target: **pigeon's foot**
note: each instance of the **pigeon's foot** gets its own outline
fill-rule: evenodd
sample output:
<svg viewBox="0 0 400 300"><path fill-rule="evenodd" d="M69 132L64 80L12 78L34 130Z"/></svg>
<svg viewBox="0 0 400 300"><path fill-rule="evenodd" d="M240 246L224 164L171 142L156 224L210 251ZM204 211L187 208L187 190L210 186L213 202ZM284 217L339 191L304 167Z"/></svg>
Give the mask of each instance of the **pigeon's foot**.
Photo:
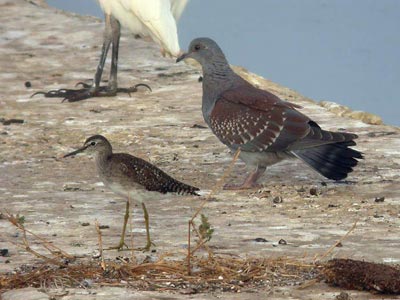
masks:
<svg viewBox="0 0 400 300"><path fill-rule="evenodd" d="M243 190L254 189L258 189L262 187L262 185L255 183L249 183L245 182L241 184L225 184L223 188L225 190Z"/></svg>
<svg viewBox="0 0 400 300"><path fill-rule="evenodd" d="M51 90L47 92L40 91L33 94L31 97L33 97L36 95L43 95L48 98L63 98L62 102L66 101L71 102L75 102L95 97L111 97L115 96L119 93L127 93L130 97L132 93L137 92L139 87L145 87L151 91L151 87L146 84L138 84L128 88L121 88L111 89L105 86L101 86L96 88L89 85L81 82L77 84L84 87L80 89L67 89Z"/></svg>
<svg viewBox="0 0 400 300"><path fill-rule="evenodd" d="M260 188L263 186L259 184L257 184L257 180L262 176L266 169L266 167L258 165L255 171L251 172L242 184L238 185L230 184L226 184L224 187L225 190L242 190Z"/></svg>

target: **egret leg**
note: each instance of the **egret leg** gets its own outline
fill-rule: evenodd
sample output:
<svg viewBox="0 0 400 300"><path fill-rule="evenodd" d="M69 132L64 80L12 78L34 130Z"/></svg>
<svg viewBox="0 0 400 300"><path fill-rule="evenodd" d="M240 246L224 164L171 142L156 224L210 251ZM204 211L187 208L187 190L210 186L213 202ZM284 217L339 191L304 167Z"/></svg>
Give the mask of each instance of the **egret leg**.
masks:
<svg viewBox="0 0 400 300"><path fill-rule="evenodd" d="M108 83L108 87L109 91L117 91L118 85L117 81L118 65L119 41L120 43L120 33L121 27L119 22L113 17L111 17L110 24L111 24L112 36L112 57L110 75Z"/></svg>
<svg viewBox="0 0 400 300"><path fill-rule="evenodd" d="M257 188L261 187L261 185L256 183L259 178L263 175L266 169L266 166L262 166L258 165L255 171L252 172L248 175L243 183L239 185L231 184L226 184L224 187L225 190L243 190L248 189Z"/></svg>
<svg viewBox="0 0 400 300"><path fill-rule="evenodd" d="M110 97L115 96L119 93L127 93L129 94L138 91L138 87L142 86L148 88L151 92L151 88L146 84L138 84L128 88L118 88L117 82L118 60L118 53L120 37L120 22L111 15L105 15L105 29L102 49L99 62L93 81L91 85L80 81L77 85L82 85L83 89L65 89L53 90L46 92L42 92L42 91L34 93L31 97L41 94L48 98L63 98L62 102L66 101L71 102L79 101L94 97ZM100 84L107 55L111 44L112 44L112 57L110 77L109 79L108 86L100 86Z"/></svg>

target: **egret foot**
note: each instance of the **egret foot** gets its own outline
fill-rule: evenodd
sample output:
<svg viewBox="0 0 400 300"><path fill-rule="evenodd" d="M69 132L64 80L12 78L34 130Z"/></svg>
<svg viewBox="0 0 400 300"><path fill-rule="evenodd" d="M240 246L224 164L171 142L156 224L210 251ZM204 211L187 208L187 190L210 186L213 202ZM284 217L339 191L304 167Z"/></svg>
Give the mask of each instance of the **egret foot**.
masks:
<svg viewBox="0 0 400 300"><path fill-rule="evenodd" d="M139 87L145 87L151 91L151 87L146 84L138 84L128 88L120 88L112 89L108 87L104 86L94 87L90 85L81 82L77 84L84 87L81 89L67 89L51 90L47 92L40 91L33 94L31 97L33 97L40 94L47 98L63 98L62 102L66 101L71 102L75 102L95 97L111 97L115 96L119 93L127 93L130 97L132 93L137 92Z"/></svg>

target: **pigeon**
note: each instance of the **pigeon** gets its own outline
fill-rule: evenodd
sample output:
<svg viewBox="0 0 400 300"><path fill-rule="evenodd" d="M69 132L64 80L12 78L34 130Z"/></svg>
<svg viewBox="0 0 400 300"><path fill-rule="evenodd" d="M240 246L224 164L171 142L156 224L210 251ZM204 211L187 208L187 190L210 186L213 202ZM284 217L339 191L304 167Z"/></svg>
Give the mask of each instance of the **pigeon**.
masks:
<svg viewBox="0 0 400 300"><path fill-rule="evenodd" d="M202 86L203 90L202 103L202 112L205 121L217 138L233 152L240 150L239 158L254 169L240 185L229 184L225 185L224 189L248 189L258 187L257 180L263 175L267 167L288 158L298 158L326 178L334 180L344 180L363 157L361 152L350 147L355 146L356 134L323 130L316 122L299 111L302 107L296 104L281 100L279 97L265 90L257 88L241 77L232 70L223 52L216 42L209 38L196 38L190 44L188 52L178 57L177 62L190 57L201 64L203 72Z"/></svg>

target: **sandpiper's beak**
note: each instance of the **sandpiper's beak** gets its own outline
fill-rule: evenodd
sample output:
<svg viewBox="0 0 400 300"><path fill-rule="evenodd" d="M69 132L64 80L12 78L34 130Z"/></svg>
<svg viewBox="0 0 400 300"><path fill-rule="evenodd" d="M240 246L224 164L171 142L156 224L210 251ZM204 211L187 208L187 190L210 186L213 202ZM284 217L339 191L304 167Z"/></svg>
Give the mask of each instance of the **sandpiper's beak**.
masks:
<svg viewBox="0 0 400 300"><path fill-rule="evenodd" d="M63 156L63 158L70 157L68 156L73 156L77 154L85 151L88 147L89 146L84 146L74 151Z"/></svg>
<svg viewBox="0 0 400 300"><path fill-rule="evenodd" d="M176 63L177 63L185 59L186 57L187 59L188 53L184 53L176 59Z"/></svg>

